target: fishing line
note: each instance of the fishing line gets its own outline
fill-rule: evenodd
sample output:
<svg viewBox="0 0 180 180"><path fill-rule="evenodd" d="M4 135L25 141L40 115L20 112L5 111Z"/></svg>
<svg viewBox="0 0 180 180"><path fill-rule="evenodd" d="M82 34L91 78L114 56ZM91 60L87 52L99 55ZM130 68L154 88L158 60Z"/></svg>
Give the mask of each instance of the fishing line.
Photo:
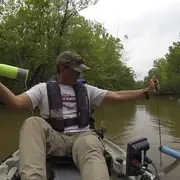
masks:
<svg viewBox="0 0 180 180"><path fill-rule="evenodd" d="M158 101L156 101L157 113L158 120L159 134L159 139L160 147L162 147L162 138L161 133L162 135L161 130L161 124L159 110L159 106ZM160 150L160 166L162 166L162 153ZM158 84L157 80L154 80L156 92L158 89L157 82Z"/></svg>
<svg viewBox="0 0 180 180"><path fill-rule="evenodd" d="M158 102L156 102L157 110L158 121L159 131L159 139L160 147L162 147L162 142L161 129L161 124L159 112L159 107ZM160 150L160 164L162 167L162 153Z"/></svg>

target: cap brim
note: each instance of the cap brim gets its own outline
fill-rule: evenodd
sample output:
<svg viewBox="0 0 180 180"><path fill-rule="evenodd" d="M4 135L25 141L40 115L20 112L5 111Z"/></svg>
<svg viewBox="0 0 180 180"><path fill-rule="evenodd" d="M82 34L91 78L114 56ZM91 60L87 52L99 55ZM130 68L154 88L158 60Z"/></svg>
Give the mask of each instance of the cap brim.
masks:
<svg viewBox="0 0 180 180"><path fill-rule="evenodd" d="M72 68L76 71L80 72L81 73L86 71L90 69L89 67L84 64L80 64L79 66L73 67Z"/></svg>

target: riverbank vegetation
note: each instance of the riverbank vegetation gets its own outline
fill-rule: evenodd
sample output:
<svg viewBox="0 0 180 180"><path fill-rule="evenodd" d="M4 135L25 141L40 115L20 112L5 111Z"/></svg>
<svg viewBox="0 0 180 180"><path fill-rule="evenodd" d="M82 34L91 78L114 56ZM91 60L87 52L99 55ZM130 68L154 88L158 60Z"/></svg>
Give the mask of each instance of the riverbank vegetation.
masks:
<svg viewBox="0 0 180 180"><path fill-rule="evenodd" d="M154 75L159 78L161 86L161 94L179 94L180 92L180 43L179 41L177 42L173 42L172 46L169 47L169 51L168 52L164 57L154 60L153 67L153 68L149 70L148 75L149 76L145 77L144 82L146 82Z"/></svg>
<svg viewBox="0 0 180 180"><path fill-rule="evenodd" d="M155 75L160 79L161 87L161 93L180 93L180 62L179 58L180 52L180 42L173 43L173 45L169 47L169 51L164 57L154 60L153 67L143 81L135 81L135 74L132 68L128 67L123 56L124 49L120 39L110 35L102 24L95 21L89 20L79 14L80 12L88 7L96 4L99 0L63 0L59 1L55 0L10 0L6 2L1 1L0 8L0 62L6 64L15 66L25 68L30 70L30 77L28 83L28 88L39 82L45 81L56 73L56 68L54 65L57 55L63 51L68 50L74 50L80 54L84 58L87 65L91 67L90 71L84 75L88 82L94 85L112 90L135 89L144 88L151 77ZM0 77L2 82L16 93L21 92L25 90L24 83L18 81Z"/></svg>
<svg viewBox="0 0 180 180"><path fill-rule="evenodd" d="M80 11L88 7L97 3L97 0L85 1L87 0L63 0L59 1L55 0L21 0L17 1L11 0L6 3L1 4L0 23L0 59L2 63L25 68L30 70L30 78L37 68L39 69L38 77L35 82L31 81L31 84L46 80L52 76L56 71L54 64L57 55L63 51L68 50L74 50L79 53L85 60L87 64L91 69L85 76L89 83L105 88L112 89L132 89L135 83L133 70L126 65L123 61L123 46L120 39L116 38L109 34L102 24L95 21L88 20L79 14ZM24 86L22 83L21 90L19 82L10 80L6 78L1 77L1 81L8 86L8 87L17 91L23 90Z"/></svg>

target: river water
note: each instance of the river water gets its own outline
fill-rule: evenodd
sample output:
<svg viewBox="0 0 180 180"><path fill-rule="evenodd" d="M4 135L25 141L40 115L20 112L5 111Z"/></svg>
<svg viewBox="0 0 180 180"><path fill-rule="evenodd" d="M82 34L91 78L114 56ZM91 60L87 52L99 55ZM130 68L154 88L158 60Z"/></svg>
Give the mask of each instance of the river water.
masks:
<svg viewBox="0 0 180 180"><path fill-rule="evenodd" d="M172 163L174 159L166 155L162 155L162 166L160 166L160 152L158 151L159 145L159 134L158 117L160 118L161 126L162 140L162 144L169 147L174 149L180 152L180 101L180 97L176 96L167 96L163 97L158 97L147 100L113 105L95 110L96 123L96 127L100 127L101 121L107 129L106 135L108 139L115 143L126 151L126 146L128 142L137 138L142 137L147 137L150 144L150 150L148 151L148 155L154 162L158 168L160 170ZM9 110L1 107L0 112L0 142L1 146L0 151L0 160L2 160L9 155L15 151L18 147L18 138L19 130L24 120L31 115L31 111L13 110ZM180 164L178 161L179 166L178 166L164 177L165 180L171 179L172 180L180 180Z"/></svg>

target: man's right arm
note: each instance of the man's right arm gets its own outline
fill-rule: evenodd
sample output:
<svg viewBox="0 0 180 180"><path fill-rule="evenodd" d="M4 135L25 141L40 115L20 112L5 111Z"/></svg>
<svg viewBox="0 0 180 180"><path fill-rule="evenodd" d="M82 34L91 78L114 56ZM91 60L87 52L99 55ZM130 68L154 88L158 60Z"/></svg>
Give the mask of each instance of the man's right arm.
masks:
<svg viewBox="0 0 180 180"><path fill-rule="evenodd" d="M25 93L23 93L19 95L17 95L17 96L13 93L5 86L1 83L0 84L0 99L2 99L5 104L10 108L23 108L32 109L33 107L30 97Z"/></svg>

